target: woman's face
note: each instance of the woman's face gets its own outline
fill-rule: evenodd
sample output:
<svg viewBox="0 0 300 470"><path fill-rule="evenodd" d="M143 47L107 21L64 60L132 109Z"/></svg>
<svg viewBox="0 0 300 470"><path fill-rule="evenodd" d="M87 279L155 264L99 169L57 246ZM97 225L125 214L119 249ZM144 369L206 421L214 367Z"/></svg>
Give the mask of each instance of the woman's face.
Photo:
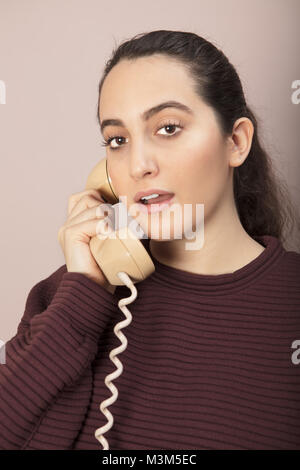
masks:
<svg viewBox="0 0 300 470"><path fill-rule="evenodd" d="M231 176L225 142L222 136L212 108L206 105L193 90L194 83L183 65L171 59L159 54L130 61L124 60L113 67L104 81L99 102L100 122L111 119L123 121L123 125L110 125L103 127L103 136L106 141L111 137L115 137L106 148L108 163L108 170L114 187L118 195L127 197L126 203L129 214L133 214L149 238L161 240L163 224L167 223L167 218L161 219L164 212L172 213L171 208L175 204L182 209L182 222L170 217L170 239L174 239L174 233L184 233L184 220L195 228L196 217L195 204L203 204L205 223L228 194L231 183ZM153 214L132 212L132 208L137 206L134 200L135 193L153 188L158 188L174 194L173 203L153 218ZM144 120L141 116L147 109L168 101L176 101L188 107L190 111L168 107ZM192 218L188 220L183 211L184 204L191 204L193 208Z"/></svg>

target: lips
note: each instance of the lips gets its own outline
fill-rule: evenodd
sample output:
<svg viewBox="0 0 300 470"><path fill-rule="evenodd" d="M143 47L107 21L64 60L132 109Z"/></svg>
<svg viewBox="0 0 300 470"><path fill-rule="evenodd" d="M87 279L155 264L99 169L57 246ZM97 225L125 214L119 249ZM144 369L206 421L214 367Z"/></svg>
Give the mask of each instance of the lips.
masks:
<svg viewBox="0 0 300 470"><path fill-rule="evenodd" d="M148 190L136 193L134 200L136 202L141 202L141 197L145 196L149 196L153 194L159 194L159 197L155 198L151 198L149 199L149 203L152 203L153 200L153 203L156 199L158 203L159 202L159 198L164 196L164 195L168 196L165 198L167 199L174 195L174 193L169 192L162 190L154 188Z"/></svg>
<svg viewBox="0 0 300 470"><path fill-rule="evenodd" d="M157 203L170 199L171 194L169 193L167 194L162 194L157 197L148 199L149 200L141 200L140 202L143 204L153 204Z"/></svg>
<svg viewBox="0 0 300 470"><path fill-rule="evenodd" d="M160 212L173 203L175 194L170 194L164 195L164 200L163 202L151 203L152 200L154 201L158 199L159 198L155 199L154 198L149 200L149 202L145 204L141 202L139 204L139 208L141 212L148 213Z"/></svg>

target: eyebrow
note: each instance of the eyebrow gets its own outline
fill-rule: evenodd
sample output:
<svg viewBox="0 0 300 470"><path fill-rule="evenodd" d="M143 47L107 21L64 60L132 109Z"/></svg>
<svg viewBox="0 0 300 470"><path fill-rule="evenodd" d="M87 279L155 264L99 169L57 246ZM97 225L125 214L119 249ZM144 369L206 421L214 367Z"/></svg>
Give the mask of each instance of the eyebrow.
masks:
<svg viewBox="0 0 300 470"><path fill-rule="evenodd" d="M145 111L141 114L141 118L144 122L148 120L155 114L166 108L176 108L186 112L192 115L194 114L192 110L186 105L177 101L171 100L173 101L167 101L153 107ZM101 124L101 131L103 132L104 128L108 125L125 127L125 125L122 120L116 119L105 119Z"/></svg>

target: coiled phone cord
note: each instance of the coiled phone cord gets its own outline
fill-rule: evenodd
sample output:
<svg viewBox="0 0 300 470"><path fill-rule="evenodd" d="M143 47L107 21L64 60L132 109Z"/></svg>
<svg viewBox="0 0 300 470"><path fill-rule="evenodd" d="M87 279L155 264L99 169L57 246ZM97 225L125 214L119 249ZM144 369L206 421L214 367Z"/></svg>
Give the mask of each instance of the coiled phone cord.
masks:
<svg viewBox="0 0 300 470"><path fill-rule="evenodd" d="M131 303L137 298L137 290L130 278L126 273L121 271L117 274L120 279L131 291L131 296L122 299L118 302L118 306L125 316L127 320L120 321L114 328L114 332L120 340L122 344L110 352L109 357L118 369L105 377L105 383L112 393L111 397L103 401L100 405L100 411L104 414L108 421L105 425L95 430L95 436L104 448L101 450L109 450L109 445L107 439L102 435L105 433L112 427L114 420L112 415L107 408L109 406L115 402L118 396L118 390L114 384L110 382L120 376L123 371L123 366L120 360L115 356L125 350L127 346L127 339L123 333L120 330L129 325L132 320L132 316L126 305Z"/></svg>

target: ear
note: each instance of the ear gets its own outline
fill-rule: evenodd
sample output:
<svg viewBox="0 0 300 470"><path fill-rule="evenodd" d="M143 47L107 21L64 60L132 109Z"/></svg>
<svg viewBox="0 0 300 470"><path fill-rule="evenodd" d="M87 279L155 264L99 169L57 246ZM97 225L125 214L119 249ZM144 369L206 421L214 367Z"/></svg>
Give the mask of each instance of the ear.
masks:
<svg viewBox="0 0 300 470"><path fill-rule="evenodd" d="M254 127L252 122L249 118L243 117L236 120L234 124L232 134L228 141L229 159L229 166L233 167L237 167L243 164L247 157L249 153L251 148L254 131Z"/></svg>

